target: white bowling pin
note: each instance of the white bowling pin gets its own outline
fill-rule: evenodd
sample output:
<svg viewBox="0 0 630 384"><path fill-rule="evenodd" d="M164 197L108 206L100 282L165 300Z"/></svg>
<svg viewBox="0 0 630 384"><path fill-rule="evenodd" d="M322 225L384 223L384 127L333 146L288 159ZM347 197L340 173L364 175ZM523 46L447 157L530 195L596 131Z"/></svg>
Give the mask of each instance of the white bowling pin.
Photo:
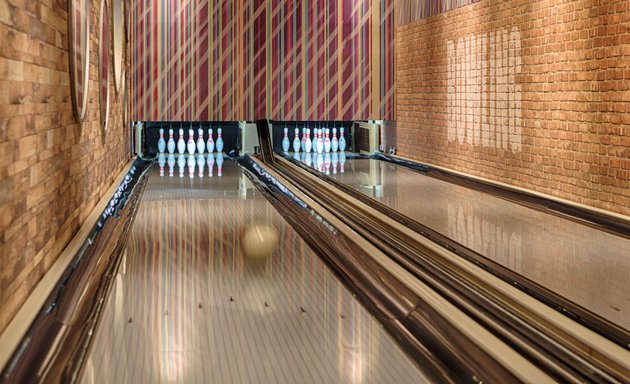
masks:
<svg viewBox="0 0 630 384"><path fill-rule="evenodd" d="M206 144L208 144L206 146L209 153L213 153L215 148L215 144L213 138L213 130L214 129L210 128L208 130L208 136L209 136Z"/></svg>
<svg viewBox="0 0 630 384"><path fill-rule="evenodd" d="M222 167L224 159L223 158L223 153L221 152L220 151L217 155L216 164L217 162L217 174L220 178L222 175Z"/></svg>
<svg viewBox="0 0 630 384"><path fill-rule="evenodd" d="M182 178L183 178L184 174L184 169L186 165L186 160L185 155L181 154L178 157L177 162L179 169L179 177Z"/></svg>
<svg viewBox="0 0 630 384"><path fill-rule="evenodd" d="M196 147L198 153L203 154L205 151L205 143L203 137L203 130L204 129L200 128L198 130L197 149Z"/></svg>
<svg viewBox="0 0 630 384"><path fill-rule="evenodd" d="M326 153L330 152L331 148L331 143L329 137L329 131L326 127L325 132L324 146L324 150Z"/></svg>
<svg viewBox="0 0 630 384"><path fill-rule="evenodd" d="M166 158L163 152L158 155L158 162L160 169L159 174L160 172L160 177L163 177L164 175L164 167L166 163Z"/></svg>
<svg viewBox="0 0 630 384"><path fill-rule="evenodd" d="M322 138L322 131L321 129L317 129L317 153L320 154L323 152L324 148L324 142Z"/></svg>
<svg viewBox="0 0 630 384"><path fill-rule="evenodd" d="M222 129L220 128L217 129L217 133L216 148L217 152L221 153L223 152L224 144L222 137Z"/></svg>
<svg viewBox="0 0 630 384"><path fill-rule="evenodd" d="M339 151L343 152L344 150L345 152L346 145L346 141L344 135L344 127L340 128L339 148ZM344 161L345 163L345 158Z"/></svg>
<svg viewBox="0 0 630 384"><path fill-rule="evenodd" d="M298 127L297 129L296 127L294 131L295 135L293 142L293 151L297 153L300 151L300 146L299 131Z"/></svg>
<svg viewBox="0 0 630 384"><path fill-rule="evenodd" d="M164 138L164 130L161 128L160 127L159 134L160 136L158 142L158 149L159 153L164 153L166 149L166 142Z"/></svg>
<svg viewBox="0 0 630 384"><path fill-rule="evenodd" d="M303 153L305 151L306 133L306 128L303 128L302 131L302 137L300 141L300 149Z"/></svg>
<svg viewBox="0 0 630 384"><path fill-rule="evenodd" d="M169 129L169 139L167 143L167 149L169 154L173 154L175 150L176 146L173 136L173 128Z"/></svg>
<svg viewBox="0 0 630 384"><path fill-rule="evenodd" d="M196 159L198 167L198 174L200 178L204 178L205 158L203 154L198 154Z"/></svg>
<svg viewBox="0 0 630 384"><path fill-rule="evenodd" d="M180 154L184 154L186 150L186 143L184 140L183 135L184 137L184 133L183 129L180 128L179 131L179 138L177 144L178 153Z"/></svg>
<svg viewBox="0 0 630 384"><path fill-rule="evenodd" d="M192 155L195 153L196 149L196 145L194 139L194 131L193 129L189 129L189 138L187 144L188 153L191 155Z"/></svg>
<svg viewBox="0 0 630 384"><path fill-rule="evenodd" d="M309 129L305 129L306 133L305 134L306 137L304 143L304 150L307 154L311 152L312 148L312 142L310 138L310 131Z"/></svg>
<svg viewBox="0 0 630 384"><path fill-rule="evenodd" d="M215 161L214 155L211 151L209 154L207 158L207 162L209 170L209 177L213 177L213 169Z"/></svg>
<svg viewBox="0 0 630 384"><path fill-rule="evenodd" d="M290 142L288 138L288 129L286 126L284 129L284 136L282 142L282 149L285 153L289 151L290 146Z"/></svg>
<svg viewBox="0 0 630 384"><path fill-rule="evenodd" d="M173 177L174 171L174 167L176 162L174 154L170 153L172 154L169 154L167 162L169 167L169 177Z"/></svg>
<svg viewBox="0 0 630 384"><path fill-rule="evenodd" d="M337 129L333 127L332 131L331 148L332 152L337 152L337 151L339 147L339 143L337 137Z"/></svg>

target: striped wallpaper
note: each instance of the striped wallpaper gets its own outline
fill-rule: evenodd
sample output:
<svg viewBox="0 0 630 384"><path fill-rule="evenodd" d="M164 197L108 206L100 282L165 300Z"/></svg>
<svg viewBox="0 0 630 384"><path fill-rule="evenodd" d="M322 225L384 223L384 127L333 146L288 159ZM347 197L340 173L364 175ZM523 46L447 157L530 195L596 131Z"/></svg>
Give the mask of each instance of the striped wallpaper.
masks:
<svg viewBox="0 0 630 384"><path fill-rule="evenodd" d="M396 0L396 22L397 26L408 24L414 21L429 17L466 5L479 1L480 0Z"/></svg>
<svg viewBox="0 0 630 384"><path fill-rule="evenodd" d="M134 120L251 120L265 117L282 120L313 120L394 119L394 0L235 0L231 1L207 0L138 0L133 3L132 54L132 104Z"/></svg>

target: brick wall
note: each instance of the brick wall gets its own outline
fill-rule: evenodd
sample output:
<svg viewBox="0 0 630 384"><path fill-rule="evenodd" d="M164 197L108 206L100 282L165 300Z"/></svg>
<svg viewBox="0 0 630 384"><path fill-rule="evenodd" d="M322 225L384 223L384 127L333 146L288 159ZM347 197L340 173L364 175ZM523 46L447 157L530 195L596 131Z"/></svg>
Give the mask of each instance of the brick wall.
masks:
<svg viewBox="0 0 630 384"><path fill-rule="evenodd" d="M398 154L626 215L630 213L630 2L626 0L590 1L481 0L477 3L399 27L396 34L397 134Z"/></svg>
<svg viewBox="0 0 630 384"><path fill-rule="evenodd" d="M28 1L24 0L0 0L0 270L0 332L4 329L34 287L49 268L127 161L129 152L129 137L122 127L122 94L115 96L113 82L108 132L102 131L99 126L97 52L98 37L99 1L93 0L91 7L91 27L89 105L86 120L80 127L74 120L70 96L67 31L67 4L65 0Z"/></svg>

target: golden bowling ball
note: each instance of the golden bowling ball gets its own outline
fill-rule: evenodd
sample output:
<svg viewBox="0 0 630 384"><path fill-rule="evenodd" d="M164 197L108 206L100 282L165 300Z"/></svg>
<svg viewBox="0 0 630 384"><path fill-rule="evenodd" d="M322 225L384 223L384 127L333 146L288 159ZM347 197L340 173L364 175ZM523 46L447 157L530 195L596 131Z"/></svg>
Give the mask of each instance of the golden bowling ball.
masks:
<svg viewBox="0 0 630 384"><path fill-rule="evenodd" d="M243 233L241 245L244 253L247 258L258 259L270 257L279 245L279 234L275 228L265 224L257 223L248 226Z"/></svg>

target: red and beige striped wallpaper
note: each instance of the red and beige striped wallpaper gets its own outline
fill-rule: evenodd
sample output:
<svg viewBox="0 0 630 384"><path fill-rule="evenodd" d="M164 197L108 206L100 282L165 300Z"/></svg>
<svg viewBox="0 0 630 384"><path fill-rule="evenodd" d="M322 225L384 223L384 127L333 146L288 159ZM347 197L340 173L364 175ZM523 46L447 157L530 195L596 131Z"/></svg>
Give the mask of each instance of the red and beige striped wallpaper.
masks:
<svg viewBox="0 0 630 384"><path fill-rule="evenodd" d="M252 120L260 118L291 120L311 120L394 119L394 0L235 0L231 1L205 0L137 0L133 5L132 54L132 119L145 121L168 120Z"/></svg>

